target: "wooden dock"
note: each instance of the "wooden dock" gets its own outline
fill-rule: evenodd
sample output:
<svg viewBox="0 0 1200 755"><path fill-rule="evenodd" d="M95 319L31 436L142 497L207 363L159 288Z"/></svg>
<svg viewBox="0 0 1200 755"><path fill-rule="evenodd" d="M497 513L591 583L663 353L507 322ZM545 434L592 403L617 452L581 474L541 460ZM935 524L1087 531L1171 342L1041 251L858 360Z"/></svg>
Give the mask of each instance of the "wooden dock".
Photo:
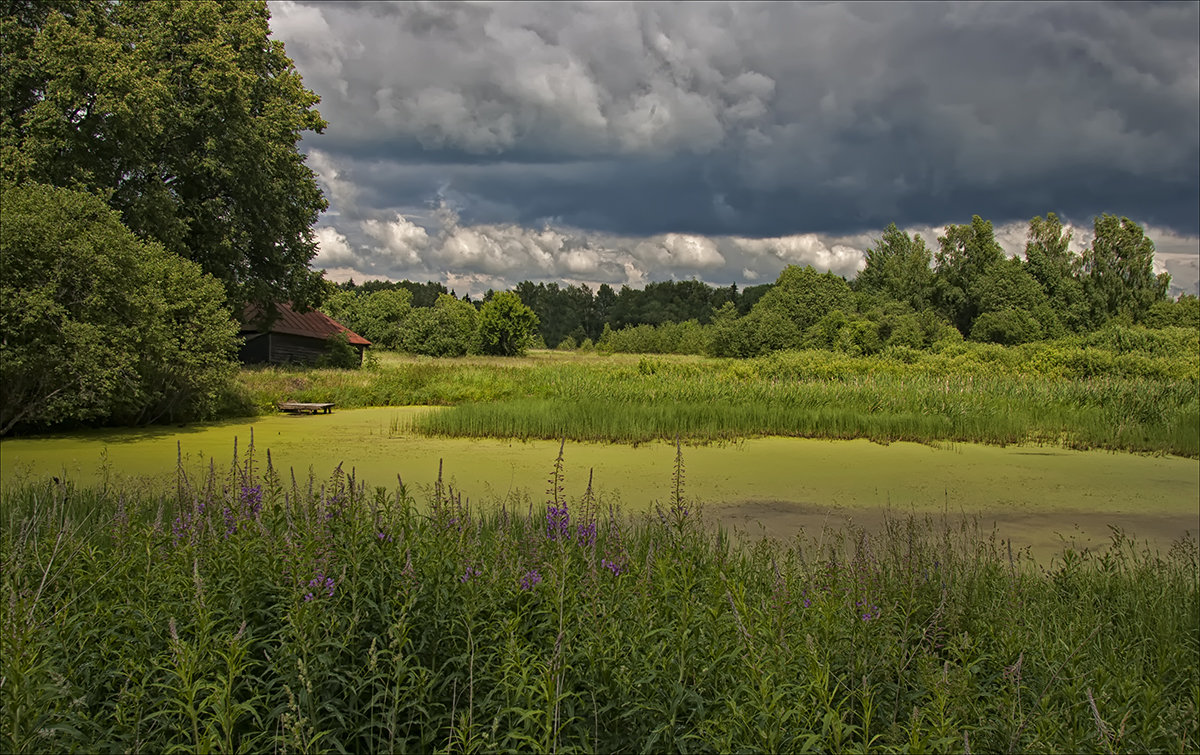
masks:
<svg viewBox="0 0 1200 755"><path fill-rule="evenodd" d="M283 402L278 405L280 411L296 414L316 414L318 413L329 414L335 405L334 403L317 403L295 402Z"/></svg>

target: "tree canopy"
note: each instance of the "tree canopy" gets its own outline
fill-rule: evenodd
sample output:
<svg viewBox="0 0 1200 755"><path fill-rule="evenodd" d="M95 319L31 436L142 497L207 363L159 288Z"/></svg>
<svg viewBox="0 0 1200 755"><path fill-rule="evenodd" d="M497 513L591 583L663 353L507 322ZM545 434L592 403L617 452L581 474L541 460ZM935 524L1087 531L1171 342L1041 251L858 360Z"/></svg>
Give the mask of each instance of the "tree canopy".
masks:
<svg viewBox="0 0 1200 755"><path fill-rule="evenodd" d="M304 131L321 132L326 124L315 109L319 97L304 87L281 43L269 38L268 11L264 0L170 3L10 0L0 22L0 178L16 183L29 181L89 191L103 197L130 230L195 263L222 282L231 301L291 301L300 308L317 303L321 290L319 275L307 268L317 249L310 227L327 204L296 145Z"/></svg>
<svg viewBox="0 0 1200 755"><path fill-rule="evenodd" d="M873 247L866 250L865 256L866 266L858 275L855 281L856 288L861 291L880 293L900 301L907 302L917 311L929 306L932 298L933 276L931 268L932 255L919 235L908 236L891 223Z"/></svg>
<svg viewBox="0 0 1200 755"><path fill-rule="evenodd" d="M1153 269L1154 246L1141 227L1127 218L1104 214L1094 220L1094 241L1085 253L1081 265L1084 275L1084 287L1091 304L1094 318L1101 321L1115 317L1123 317L1139 323L1144 319L1153 303L1165 297L1170 278L1166 273L1155 276Z"/></svg>
<svg viewBox="0 0 1200 755"><path fill-rule="evenodd" d="M510 292L499 292L485 302L479 312L478 327L479 348L482 353L505 356L519 355L523 353L537 332L538 317L531 309L523 304L517 294Z"/></svg>

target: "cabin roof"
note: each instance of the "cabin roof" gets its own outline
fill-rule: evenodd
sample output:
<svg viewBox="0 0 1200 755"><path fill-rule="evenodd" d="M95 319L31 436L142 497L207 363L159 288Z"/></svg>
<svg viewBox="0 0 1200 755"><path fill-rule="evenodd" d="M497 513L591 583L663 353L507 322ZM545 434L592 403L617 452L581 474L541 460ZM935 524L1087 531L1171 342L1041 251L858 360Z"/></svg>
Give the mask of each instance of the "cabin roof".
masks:
<svg viewBox="0 0 1200 755"><path fill-rule="evenodd" d="M281 303L277 304L277 317L268 329L264 328L265 313L262 307L252 303L245 306L242 331L280 333L314 338L324 340L341 332L346 333L350 344L357 346L370 346L371 342L347 328L317 309L298 314L289 304Z"/></svg>

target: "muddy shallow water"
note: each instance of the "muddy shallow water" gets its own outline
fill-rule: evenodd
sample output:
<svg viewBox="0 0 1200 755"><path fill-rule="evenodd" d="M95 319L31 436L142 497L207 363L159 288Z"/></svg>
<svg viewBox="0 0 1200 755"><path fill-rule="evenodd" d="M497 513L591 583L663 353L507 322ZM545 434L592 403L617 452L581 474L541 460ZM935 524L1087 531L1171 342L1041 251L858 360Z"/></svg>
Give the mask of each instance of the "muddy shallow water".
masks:
<svg viewBox="0 0 1200 755"><path fill-rule="evenodd" d="M1200 461L1032 446L920 445L766 437L729 444L684 448L686 494L703 502L707 516L752 535L765 534L787 538L850 522L877 530L886 516L933 515L960 522L965 515L982 529L1044 554L1061 547L1064 540L1093 547L1107 541L1111 524L1162 548L1188 530L1195 536L1200 525ZM281 415L190 426L109 430L0 441L0 470L5 485L64 472L81 485L99 479L104 463L115 475L168 480L175 471L178 449L191 469L215 459L221 469L232 459L235 438L243 451L252 433L260 460L269 448L275 466L325 478L340 463L371 485L394 487L397 475L416 489L433 483L441 460L445 478L474 503L523 493L536 502L543 498L558 442L423 438L406 431L408 420L424 408L337 409L330 415L301 416ZM672 444L617 445L568 443L564 452L567 496L581 495L593 470L596 489L633 512L668 498L674 451Z"/></svg>

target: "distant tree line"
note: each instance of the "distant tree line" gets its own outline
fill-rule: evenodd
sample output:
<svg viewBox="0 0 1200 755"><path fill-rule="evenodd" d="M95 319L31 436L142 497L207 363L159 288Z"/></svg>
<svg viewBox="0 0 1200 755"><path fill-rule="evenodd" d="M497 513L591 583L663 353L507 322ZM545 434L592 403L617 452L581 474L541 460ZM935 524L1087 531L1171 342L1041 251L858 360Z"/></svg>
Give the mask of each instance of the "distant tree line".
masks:
<svg viewBox="0 0 1200 755"><path fill-rule="evenodd" d="M694 320L707 325L721 305L732 303L740 314L746 314L772 284L766 284L739 290L736 284L729 287L712 287L698 280L651 282L642 290L623 285L618 291L608 284L601 284L595 292L589 286L523 281L513 289L523 303L536 313L540 324L536 334L541 344L553 348L567 342L574 344L599 340L605 331L637 326L679 323ZM434 308L441 296L458 297L443 284L435 282L420 283L404 280L396 282L372 280L358 284L352 280L332 286L325 311L333 316L346 315L346 306L332 303L350 301L344 294L361 297L383 292L408 291L410 308ZM496 294L490 290L475 304L481 306ZM401 336L388 334L380 343L395 342ZM380 318L374 318L375 329L378 333ZM409 338L412 347L421 339ZM463 302L470 302L470 295L464 295ZM356 331L374 341L368 334Z"/></svg>
<svg viewBox="0 0 1200 755"><path fill-rule="evenodd" d="M1052 213L1031 219L1023 257L1008 257L994 238L993 224L975 215L969 224L948 226L934 251L917 235L908 236L892 224L866 253L866 266L852 281L807 267L788 266L772 285L715 287L696 280L652 282L643 289L602 285L594 292L587 286L525 281L515 286L515 294L537 317L537 337L549 348L597 347L613 351L696 353L746 357L789 348L828 349L869 355L892 345L921 349L947 339L1012 345L1094 331L1112 323L1153 327L1180 326L1200 328L1200 300L1187 294L1175 302L1167 297L1169 275L1153 273L1154 246L1141 227L1126 218L1106 214L1095 218L1093 242L1079 254L1070 250L1071 231ZM325 311L361 324L365 337L395 349L440 355L468 353L472 305L451 295L441 283L344 283L330 299ZM478 305L495 297L490 290Z"/></svg>
<svg viewBox="0 0 1200 755"><path fill-rule="evenodd" d="M458 299L450 293L439 293L430 306L415 306L413 290L410 286L397 284L369 287L347 286L328 295L321 310L379 347L432 356L447 357L481 354L505 356L520 355L535 342L539 318L512 292L491 293L477 308L472 302ZM424 295L430 288L420 286L419 292Z"/></svg>

